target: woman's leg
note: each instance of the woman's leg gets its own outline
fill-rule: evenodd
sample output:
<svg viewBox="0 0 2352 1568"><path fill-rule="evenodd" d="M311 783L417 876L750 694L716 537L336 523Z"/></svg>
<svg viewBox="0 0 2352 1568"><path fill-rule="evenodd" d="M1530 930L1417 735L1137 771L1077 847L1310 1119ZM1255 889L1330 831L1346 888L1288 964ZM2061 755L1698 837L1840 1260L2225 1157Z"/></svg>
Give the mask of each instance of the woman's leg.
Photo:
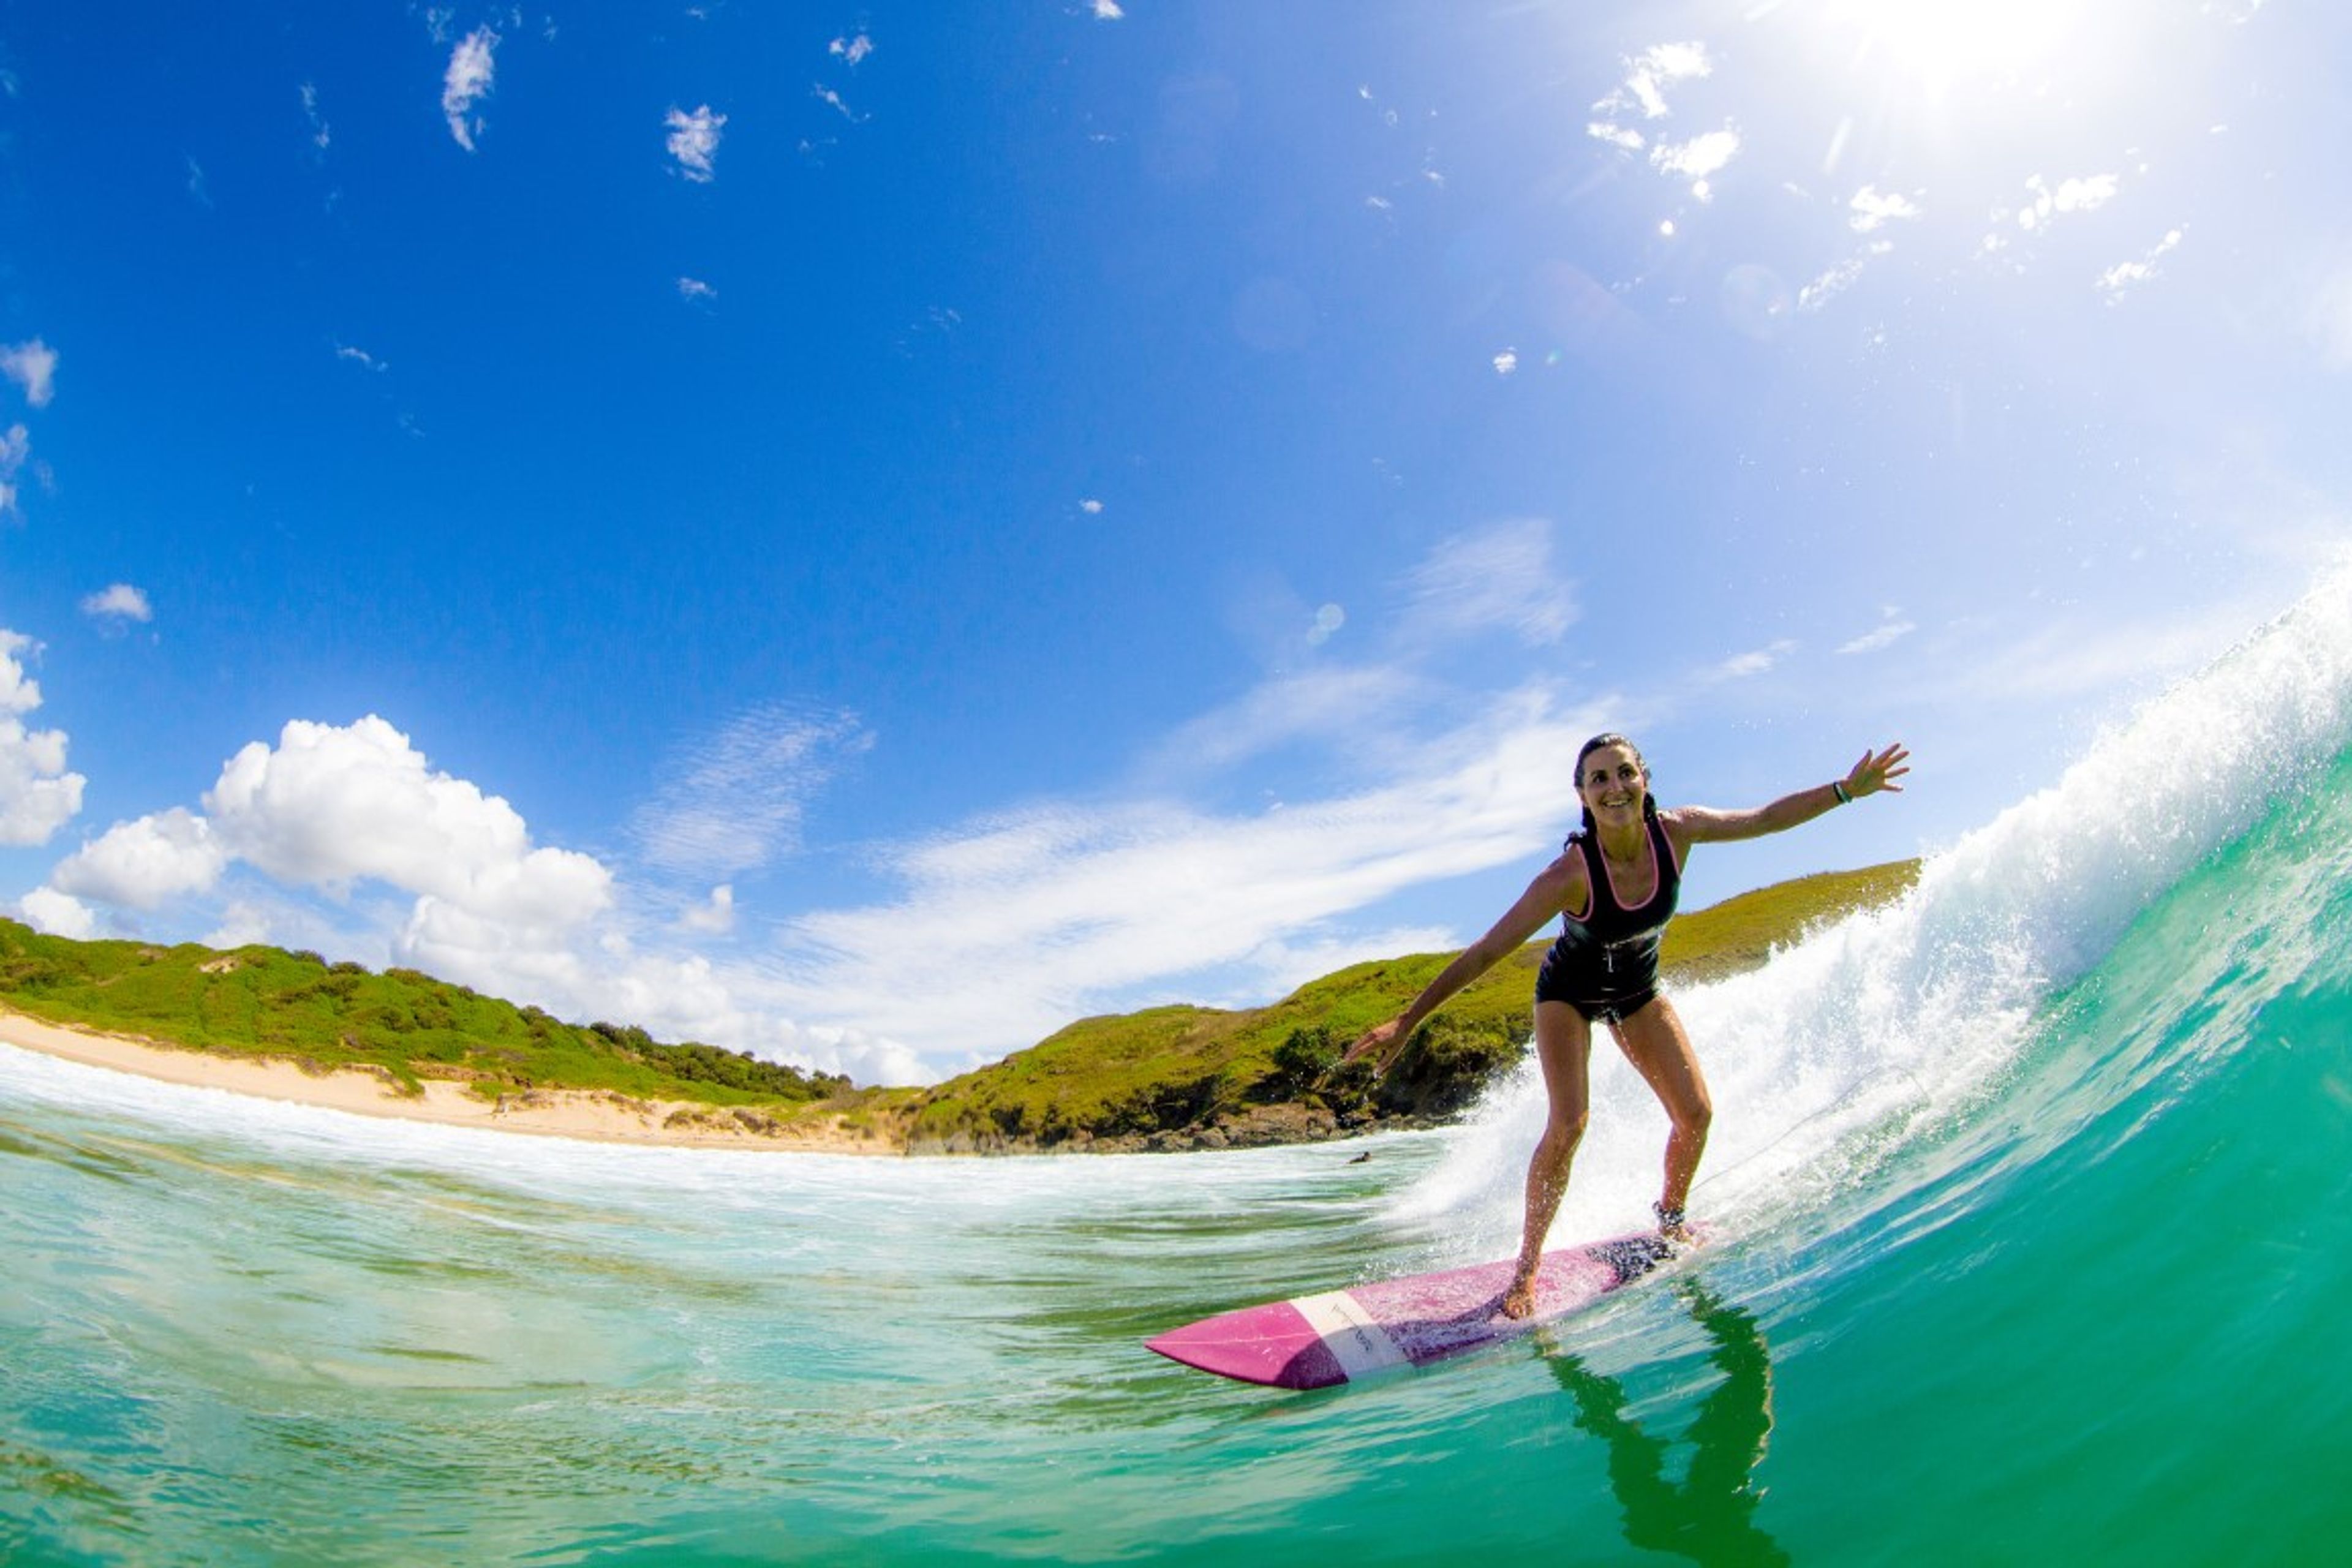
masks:
<svg viewBox="0 0 2352 1568"><path fill-rule="evenodd" d="M1590 1025L1573 1007L1563 1002L1543 1001L1535 1006L1535 1037L1548 1096L1548 1121L1529 1164L1527 1181L1525 1228L1517 1270L1504 1299L1504 1312L1513 1318L1526 1317L1533 1308L1533 1287L1544 1244L1567 1187L1573 1158L1589 1120L1589 1074L1591 1037Z"/></svg>
<svg viewBox="0 0 2352 1568"><path fill-rule="evenodd" d="M1662 994L1619 1024L1614 1032L1622 1051L1664 1104L1672 1124L1664 1159L1664 1179L1660 1206L1668 1210L1683 1210L1705 1149L1712 1117L1711 1099L1688 1037L1670 1001Z"/></svg>

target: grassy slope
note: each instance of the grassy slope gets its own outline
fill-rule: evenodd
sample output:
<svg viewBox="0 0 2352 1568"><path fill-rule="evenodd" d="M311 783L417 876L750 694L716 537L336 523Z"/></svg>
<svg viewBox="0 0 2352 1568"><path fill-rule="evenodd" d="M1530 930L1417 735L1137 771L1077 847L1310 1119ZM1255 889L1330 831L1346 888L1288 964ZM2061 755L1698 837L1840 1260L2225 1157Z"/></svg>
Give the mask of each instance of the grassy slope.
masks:
<svg viewBox="0 0 2352 1568"><path fill-rule="evenodd" d="M702 1045L663 1046L638 1030L608 1025L580 1026L404 969L374 974L354 964L328 965L314 955L252 945L226 952L194 944L165 948L132 942L78 942L39 934L15 921L0 920L0 1000L26 1015L220 1054L288 1058L319 1070L354 1066L379 1068L413 1090L422 1076L468 1079L486 1094L536 1088L604 1089L640 1098L686 1100L723 1106L797 1104L847 1090L847 1079L815 1075Z"/></svg>
<svg viewBox="0 0 2352 1568"><path fill-rule="evenodd" d="M1248 1111L1307 1106L1351 1126L1387 1118L1442 1118L1523 1049L1532 978L1545 944L1532 944L1465 991L1419 1037L1414 1048L1377 1090L1360 1076L1315 1074L1348 1039L1400 1010L1451 956L1429 953L1362 963L1315 981L1268 1007L1227 1012L1178 1005L1077 1021L1034 1047L929 1089L868 1089L706 1046L658 1044L635 1028L573 1025L404 969L379 973L262 946L232 950L55 939L0 919L0 1002L29 1015L218 1053L289 1058L318 1068L373 1066L413 1088L422 1076L470 1079L484 1095L527 1088L604 1089L641 1098L761 1108L781 1118L824 1115L891 1141L929 1148L1047 1147L1202 1128ZM1679 917L1668 933L1663 956L1668 977L1688 984L1754 967L1811 924L1899 896L1917 876L1916 861L1789 881Z"/></svg>

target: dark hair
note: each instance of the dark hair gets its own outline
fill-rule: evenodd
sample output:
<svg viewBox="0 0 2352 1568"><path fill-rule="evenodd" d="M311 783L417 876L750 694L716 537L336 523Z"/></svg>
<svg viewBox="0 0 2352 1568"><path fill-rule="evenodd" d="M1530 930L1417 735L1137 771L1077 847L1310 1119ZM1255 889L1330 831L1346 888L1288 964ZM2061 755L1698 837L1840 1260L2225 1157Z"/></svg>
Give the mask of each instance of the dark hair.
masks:
<svg viewBox="0 0 2352 1568"><path fill-rule="evenodd" d="M1597 835L1597 825L1589 806L1582 805L1581 786L1585 763L1594 752L1612 746L1622 746L1632 753L1636 763L1646 776L1649 773L1648 763L1637 745L1622 733L1611 731L1594 735L1584 743L1578 753L1575 770L1575 782L1580 807L1581 826L1580 831L1588 837ZM1654 820L1656 813L1654 796L1645 789L1643 808L1644 820Z"/></svg>

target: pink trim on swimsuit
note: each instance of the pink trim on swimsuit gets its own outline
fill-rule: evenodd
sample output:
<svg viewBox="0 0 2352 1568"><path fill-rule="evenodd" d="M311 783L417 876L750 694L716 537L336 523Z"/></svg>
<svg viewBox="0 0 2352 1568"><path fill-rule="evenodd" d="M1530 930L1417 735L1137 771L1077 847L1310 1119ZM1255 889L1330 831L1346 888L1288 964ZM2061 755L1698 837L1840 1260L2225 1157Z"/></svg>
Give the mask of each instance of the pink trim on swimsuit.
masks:
<svg viewBox="0 0 2352 1568"><path fill-rule="evenodd" d="M1597 858L1608 880L1612 901L1621 911L1630 916L1654 904L1664 891L1664 879L1657 865L1657 840L1663 837L1665 842L1667 858L1673 860L1679 879L1682 868L1679 855L1675 853L1672 839L1662 822L1652 816L1644 816L1644 841L1653 855L1654 886L1652 895L1639 906L1629 905L1622 898L1605 854L1601 851L1596 837L1592 842L1592 858ZM1591 895L1589 889L1587 915L1581 919L1589 921Z"/></svg>

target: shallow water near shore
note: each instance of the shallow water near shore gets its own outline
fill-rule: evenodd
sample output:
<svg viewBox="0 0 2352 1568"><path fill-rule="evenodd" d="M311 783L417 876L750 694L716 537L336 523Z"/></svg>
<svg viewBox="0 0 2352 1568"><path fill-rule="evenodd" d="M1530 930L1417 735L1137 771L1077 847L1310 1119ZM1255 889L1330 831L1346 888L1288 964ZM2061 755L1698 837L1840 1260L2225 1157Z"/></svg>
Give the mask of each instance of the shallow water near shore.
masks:
<svg viewBox="0 0 2352 1568"><path fill-rule="evenodd" d="M1720 1110L1699 1201L1716 1244L1591 1313L1443 1367L1313 1395L1245 1389L1143 1352L1149 1333L1250 1301L1507 1253L1539 1097L1523 1070L1461 1128L1334 1145L1181 1156L933 1161L621 1148L384 1121L145 1081L0 1047L0 1557L16 1563L889 1563L1442 1561L1528 1551L1570 1563L2285 1562L2322 1560L2352 1533L2352 1380L2334 1310L2352 1283L2352 621L2340 593L2322 596L2098 746L2068 778L1937 858L1906 903L1826 931L1755 974L1682 997ZM1653 1193L1663 1121L1622 1062L1598 1062L1595 1121L1557 1240L1626 1228ZM2181 737L2259 750L2284 784L2258 802L2214 790Z"/></svg>

